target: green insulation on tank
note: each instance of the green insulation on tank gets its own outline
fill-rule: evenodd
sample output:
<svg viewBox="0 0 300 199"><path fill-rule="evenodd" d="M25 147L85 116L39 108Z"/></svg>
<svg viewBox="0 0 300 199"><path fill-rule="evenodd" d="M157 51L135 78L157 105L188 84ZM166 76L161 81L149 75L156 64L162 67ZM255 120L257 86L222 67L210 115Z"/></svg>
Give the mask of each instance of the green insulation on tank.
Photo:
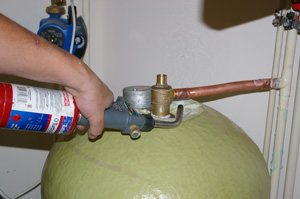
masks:
<svg viewBox="0 0 300 199"><path fill-rule="evenodd" d="M266 164L260 150L241 128L224 116L206 105L202 105L204 111L198 116L183 122L179 127L172 129L164 129L156 128L149 132L144 132L139 140L132 140L117 131L105 131L102 137L95 142L90 142L86 135L82 136L78 135L70 141L56 143L50 152L44 167L42 178L42 199L96 199L100 198L107 199L207 199L264 199L269 198L270 178Z"/></svg>

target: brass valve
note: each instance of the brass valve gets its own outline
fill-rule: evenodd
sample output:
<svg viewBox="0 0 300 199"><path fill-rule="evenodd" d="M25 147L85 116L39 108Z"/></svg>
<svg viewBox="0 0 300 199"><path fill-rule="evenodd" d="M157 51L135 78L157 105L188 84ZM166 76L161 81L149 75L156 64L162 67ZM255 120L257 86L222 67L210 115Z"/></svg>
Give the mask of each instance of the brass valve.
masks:
<svg viewBox="0 0 300 199"><path fill-rule="evenodd" d="M167 84L167 75L163 74L158 74L157 76L157 80L156 85L152 86L151 93L151 101L153 108L152 110L154 115L161 116L163 117L166 116L170 115L170 104L172 103L173 99L173 92L172 87Z"/></svg>

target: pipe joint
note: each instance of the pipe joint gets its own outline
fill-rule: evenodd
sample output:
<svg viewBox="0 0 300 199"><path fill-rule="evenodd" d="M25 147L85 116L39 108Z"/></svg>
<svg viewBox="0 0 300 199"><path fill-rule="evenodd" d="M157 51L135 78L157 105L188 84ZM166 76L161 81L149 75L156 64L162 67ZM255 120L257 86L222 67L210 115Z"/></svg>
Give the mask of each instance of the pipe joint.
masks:
<svg viewBox="0 0 300 199"><path fill-rule="evenodd" d="M271 78L271 83L270 85L272 89L279 89L283 88L287 86L287 82L282 80L281 78L273 78L272 80Z"/></svg>
<svg viewBox="0 0 300 199"><path fill-rule="evenodd" d="M46 8L46 12L49 14L65 14L65 10L64 6L66 5L66 0L51 0L51 6L49 6Z"/></svg>

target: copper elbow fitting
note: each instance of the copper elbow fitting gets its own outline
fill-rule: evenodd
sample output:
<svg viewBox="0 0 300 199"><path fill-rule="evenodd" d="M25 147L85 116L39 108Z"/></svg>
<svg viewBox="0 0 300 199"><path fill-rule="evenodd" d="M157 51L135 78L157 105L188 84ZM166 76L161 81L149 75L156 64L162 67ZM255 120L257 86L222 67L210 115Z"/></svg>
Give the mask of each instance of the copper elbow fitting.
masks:
<svg viewBox="0 0 300 199"><path fill-rule="evenodd" d="M166 116L170 115L170 104L172 103L173 99L173 92L172 87L167 84L167 75L163 74L158 74L157 76L157 80L156 85L152 86L151 93L151 101L153 109L152 110L154 115L161 116Z"/></svg>

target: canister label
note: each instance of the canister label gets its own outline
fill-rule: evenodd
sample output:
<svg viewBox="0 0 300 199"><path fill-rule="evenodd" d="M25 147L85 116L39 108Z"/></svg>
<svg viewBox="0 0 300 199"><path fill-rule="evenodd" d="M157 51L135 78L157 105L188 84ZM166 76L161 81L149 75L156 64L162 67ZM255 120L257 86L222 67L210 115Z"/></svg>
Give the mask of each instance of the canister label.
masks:
<svg viewBox="0 0 300 199"><path fill-rule="evenodd" d="M66 134L73 130L76 123L78 111L74 100L72 95L64 91L52 90L51 89L39 88L21 85L11 84L12 90L12 103L11 110L8 122L5 128L15 129L19 130L40 131L51 133Z"/></svg>

